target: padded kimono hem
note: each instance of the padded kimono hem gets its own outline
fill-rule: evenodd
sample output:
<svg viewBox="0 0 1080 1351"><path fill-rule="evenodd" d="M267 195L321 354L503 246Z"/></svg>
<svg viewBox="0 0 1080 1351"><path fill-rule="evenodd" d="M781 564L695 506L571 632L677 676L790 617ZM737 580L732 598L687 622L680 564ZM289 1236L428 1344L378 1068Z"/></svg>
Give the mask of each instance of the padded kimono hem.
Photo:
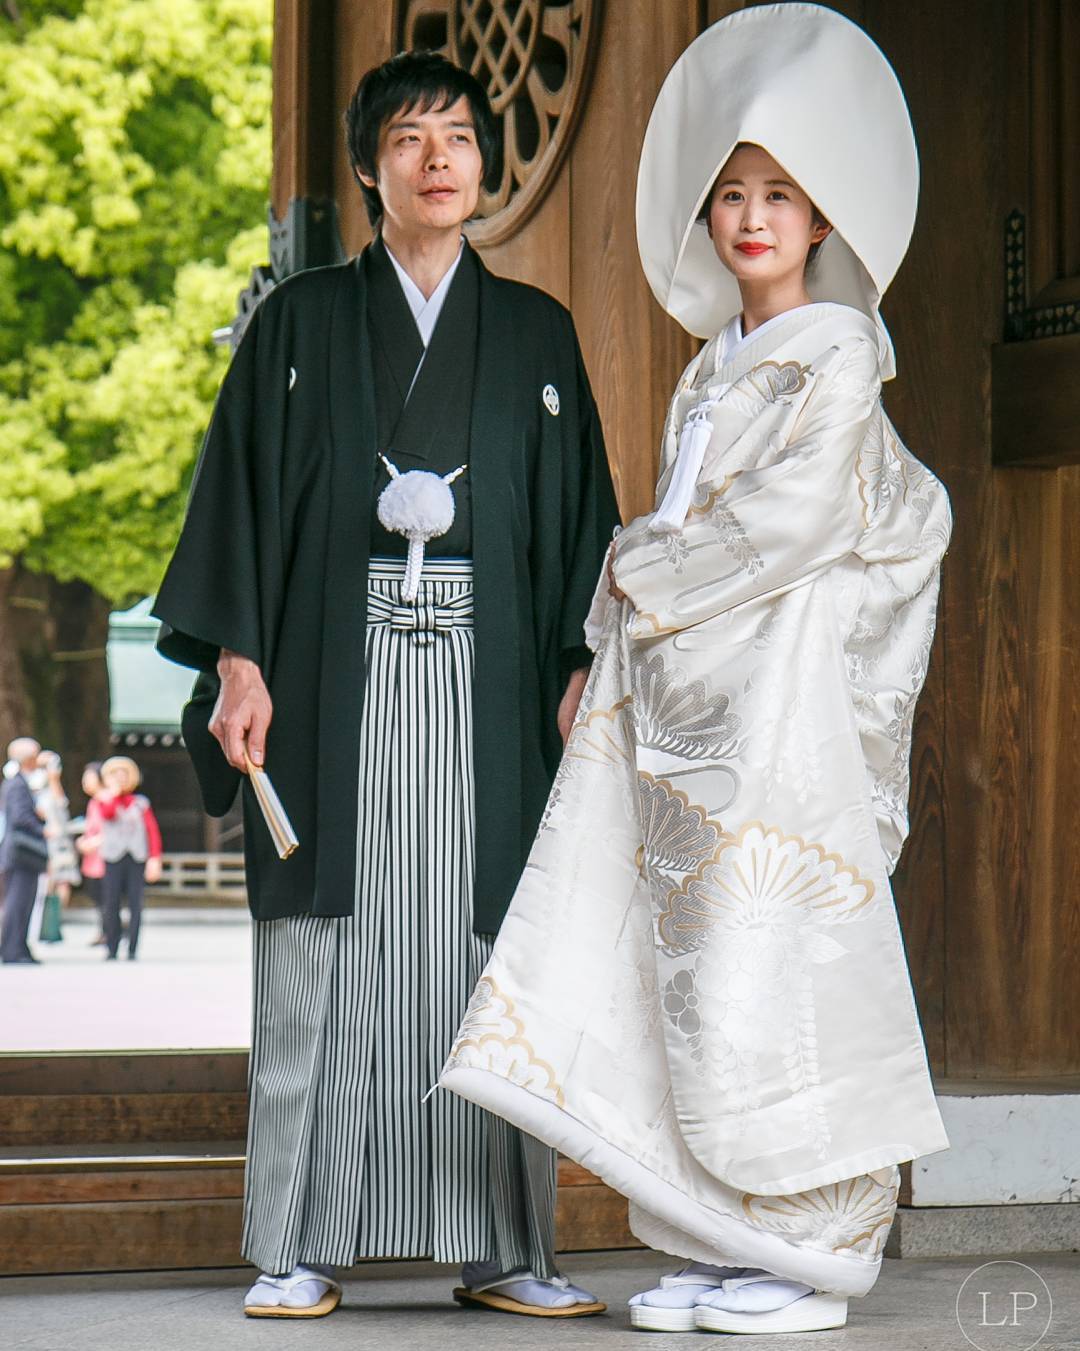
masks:
<svg viewBox="0 0 1080 1351"><path fill-rule="evenodd" d="M741 1265L761 1267L782 1277L803 1282L818 1289L855 1298L864 1295L875 1285L881 1261L831 1253L795 1244L707 1207L664 1180L556 1105L489 1071L461 1066L445 1069L440 1079L441 1086L504 1118L522 1130L571 1157L618 1192L631 1198L632 1231L644 1242L667 1250L676 1245L694 1250L675 1254L707 1261L722 1255Z"/></svg>

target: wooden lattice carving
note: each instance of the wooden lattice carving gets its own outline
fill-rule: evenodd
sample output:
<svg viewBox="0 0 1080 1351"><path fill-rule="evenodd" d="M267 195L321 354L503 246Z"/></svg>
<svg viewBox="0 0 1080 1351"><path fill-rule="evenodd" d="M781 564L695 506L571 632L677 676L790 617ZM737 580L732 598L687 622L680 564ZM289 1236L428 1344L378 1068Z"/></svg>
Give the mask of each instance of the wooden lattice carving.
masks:
<svg viewBox="0 0 1080 1351"><path fill-rule="evenodd" d="M488 92L499 128L500 150L494 170L481 192L479 208L482 218L469 227L470 238L479 243L494 244L514 234L538 206L555 175L567 149L585 94L589 67L599 27L600 0L397 0L395 29L399 48L436 50L475 75Z"/></svg>

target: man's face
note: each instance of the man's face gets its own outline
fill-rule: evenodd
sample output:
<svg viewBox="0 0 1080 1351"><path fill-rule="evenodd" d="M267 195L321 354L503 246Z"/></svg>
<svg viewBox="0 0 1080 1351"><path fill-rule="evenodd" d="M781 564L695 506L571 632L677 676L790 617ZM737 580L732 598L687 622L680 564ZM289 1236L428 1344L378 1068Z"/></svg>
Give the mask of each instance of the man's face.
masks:
<svg viewBox="0 0 1080 1351"><path fill-rule="evenodd" d="M377 180L361 176L367 187L377 186L382 200L385 219L405 234L456 229L474 214L481 184L482 162L469 102L465 97L441 111L402 108L387 121L381 131L376 164Z"/></svg>

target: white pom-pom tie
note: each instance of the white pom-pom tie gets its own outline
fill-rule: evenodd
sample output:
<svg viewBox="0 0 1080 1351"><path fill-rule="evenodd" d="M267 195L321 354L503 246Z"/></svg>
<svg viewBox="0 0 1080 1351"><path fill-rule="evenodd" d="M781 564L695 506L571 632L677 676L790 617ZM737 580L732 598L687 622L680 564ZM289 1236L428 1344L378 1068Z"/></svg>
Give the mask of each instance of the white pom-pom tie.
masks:
<svg viewBox="0 0 1080 1351"><path fill-rule="evenodd" d="M379 455L390 476L390 481L380 495L377 505L378 520L386 529L403 535L410 541L402 593L403 601L414 601L418 593L426 541L447 534L455 519L455 498L450 486L468 468L465 464L443 477L429 471L413 470L401 473L384 454Z"/></svg>

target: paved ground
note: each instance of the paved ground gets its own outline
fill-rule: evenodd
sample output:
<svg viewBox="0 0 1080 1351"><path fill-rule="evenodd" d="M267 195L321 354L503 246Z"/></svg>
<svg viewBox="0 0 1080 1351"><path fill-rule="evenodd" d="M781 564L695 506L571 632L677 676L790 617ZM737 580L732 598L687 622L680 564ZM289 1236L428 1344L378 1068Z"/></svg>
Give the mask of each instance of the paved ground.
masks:
<svg viewBox="0 0 1080 1351"><path fill-rule="evenodd" d="M454 1272L428 1263L377 1263L356 1269L346 1282L343 1306L329 1318L300 1324L242 1318L237 1301L250 1278L246 1270L0 1279L0 1343L9 1351L210 1351L347 1348L351 1351L588 1351L689 1351L709 1334L642 1334L628 1328L624 1300L664 1269L663 1259L646 1252L567 1256L564 1268L610 1303L608 1316L555 1322L460 1310L448 1297ZM984 1329L969 1327L975 1341L966 1340L956 1320L957 1297L966 1278L979 1266L978 1258L961 1261L886 1261L881 1280L866 1299L855 1302L848 1326L841 1331L790 1337L760 1337L750 1344L756 1351L788 1351L799 1344L817 1351L965 1351L974 1344L986 1351L1027 1351L1044 1323ZM1047 1285L1054 1302L1051 1326L1039 1345L1045 1351L1080 1351L1080 1256L1031 1256L1025 1261Z"/></svg>
<svg viewBox="0 0 1080 1351"><path fill-rule="evenodd" d="M238 1048L249 1045L250 1005L250 920L246 909L153 909L144 910L137 961L104 962L103 949L89 946L96 931L96 915L88 909L65 913L62 942L55 944L30 943L41 965L0 965L0 1052Z"/></svg>

